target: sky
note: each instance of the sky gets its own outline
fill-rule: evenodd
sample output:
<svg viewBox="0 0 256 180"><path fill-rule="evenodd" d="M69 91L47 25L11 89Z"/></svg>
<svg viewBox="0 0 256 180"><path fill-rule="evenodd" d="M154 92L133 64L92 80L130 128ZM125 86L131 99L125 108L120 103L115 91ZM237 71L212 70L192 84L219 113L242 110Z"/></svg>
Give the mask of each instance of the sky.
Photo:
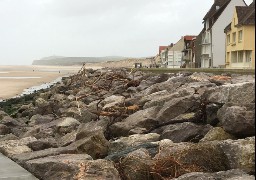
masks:
<svg viewBox="0 0 256 180"><path fill-rule="evenodd" d="M214 1L215 0L0 0L0 65L30 65L34 60L53 55L72 57L113 56L140 57L155 56L158 52L159 45L167 45L177 42L183 35L198 35L203 27L202 20ZM246 4L250 4L253 0L245 0Z"/></svg>

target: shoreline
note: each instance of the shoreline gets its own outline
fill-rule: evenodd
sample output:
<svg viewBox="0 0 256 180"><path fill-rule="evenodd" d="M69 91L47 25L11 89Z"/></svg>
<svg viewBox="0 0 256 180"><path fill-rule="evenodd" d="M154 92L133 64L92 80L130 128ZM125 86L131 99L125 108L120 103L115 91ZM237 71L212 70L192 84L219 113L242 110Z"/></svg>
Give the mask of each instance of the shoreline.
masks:
<svg viewBox="0 0 256 180"><path fill-rule="evenodd" d="M33 65L29 66L29 65L20 66L20 65L16 66L12 66L8 65L2 66L0 64L0 102L13 98L22 96L24 93L31 92L34 90L42 89L42 87L48 86L55 82L63 77L70 76L77 73L81 68L83 66L37 66ZM89 65L85 68L99 69L102 67L96 66L91 66Z"/></svg>
<svg viewBox="0 0 256 180"><path fill-rule="evenodd" d="M21 96L22 94L32 88L32 89L37 86L44 86L44 84L50 84L54 81L56 81L56 79L61 78L64 76L68 76L78 72L78 70L82 67L78 66L66 67L51 66L53 67L47 66L0 66L0 100L4 101L8 99Z"/></svg>

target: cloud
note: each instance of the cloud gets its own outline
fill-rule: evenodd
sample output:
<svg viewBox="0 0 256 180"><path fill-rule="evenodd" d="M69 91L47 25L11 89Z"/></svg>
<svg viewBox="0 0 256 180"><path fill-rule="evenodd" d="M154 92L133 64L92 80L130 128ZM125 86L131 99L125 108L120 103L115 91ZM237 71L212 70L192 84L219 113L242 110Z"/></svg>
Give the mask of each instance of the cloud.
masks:
<svg viewBox="0 0 256 180"><path fill-rule="evenodd" d="M31 64L32 60L51 55L74 56L102 56L113 55L134 56L138 57L156 55L159 45L167 45L173 42L177 42L182 35L191 34L197 35L202 30L202 18L210 7L213 1L197 0L102 0L0 0L0 47L1 51L0 56L0 64L12 63L15 64Z"/></svg>

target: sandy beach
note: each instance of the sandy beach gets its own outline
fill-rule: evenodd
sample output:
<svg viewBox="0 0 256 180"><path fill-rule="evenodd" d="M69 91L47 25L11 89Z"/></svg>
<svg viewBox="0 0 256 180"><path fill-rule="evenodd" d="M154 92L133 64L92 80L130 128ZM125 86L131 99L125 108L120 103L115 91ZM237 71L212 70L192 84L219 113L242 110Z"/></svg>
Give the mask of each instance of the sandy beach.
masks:
<svg viewBox="0 0 256 180"><path fill-rule="evenodd" d="M2 100L10 98L19 95L23 92L24 89L29 88L33 86L37 86L42 84L51 82L60 77L73 74L78 72L81 68L81 66L0 66L0 101L2 98Z"/></svg>

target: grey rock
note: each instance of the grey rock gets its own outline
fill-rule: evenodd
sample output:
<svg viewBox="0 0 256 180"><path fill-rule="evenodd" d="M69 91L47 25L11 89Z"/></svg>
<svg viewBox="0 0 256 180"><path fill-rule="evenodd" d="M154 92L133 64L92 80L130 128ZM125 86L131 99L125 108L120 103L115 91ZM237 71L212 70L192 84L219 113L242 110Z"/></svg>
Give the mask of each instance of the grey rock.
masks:
<svg viewBox="0 0 256 180"><path fill-rule="evenodd" d="M206 135L208 131L212 128L210 125L197 125L193 123L187 122L183 123L171 125L170 125L163 127L163 131L160 137L160 139L169 139L176 143L179 142L186 142L190 141L193 142L197 142Z"/></svg>
<svg viewBox="0 0 256 180"><path fill-rule="evenodd" d="M58 133L63 135L64 134L70 133L71 132L76 129L77 129L77 128L81 123L77 120L73 118L69 117L64 117L66 118L61 118L61 121L56 124L57 130Z"/></svg>
<svg viewBox="0 0 256 180"><path fill-rule="evenodd" d="M109 153L110 154L120 151L122 151L128 148L128 147L132 147L137 146L141 144L152 142L155 142L159 140L160 135L155 133L151 133L147 134L137 134L131 135L127 137L122 137L114 141L110 142L110 146Z"/></svg>
<svg viewBox="0 0 256 180"><path fill-rule="evenodd" d="M124 103L125 97L121 96L113 95L111 96L110 96L104 99L100 104L103 108L103 110L109 108L113 107L114 106L119 105Z"/></svg>
<svg viewBox="0 0 256 180"><path fill-rule="evenodd" d="M58 146L60 146L60 147L69 145L75 141L76 140L76 136L77 134L76 130L75 130L71 132L66 134L66 135L63 136L58 139Z"/></svg>
<svg viewBox="0 0 256 180"><path fill-rule="evenodd" d="M76 119L80 122L82 123L86 123L92 121L92 120L96 120L98 117L97 115L92 113L85 108L69 107L71 108L65 109L65 110L62 114L67 117L72 117Z"/></svg>
<svg viewBox="0 0 256 180"><path fill-rule="evenodd" d="M71 147L75 147L79 153L85 153L90 155L94 158L102 158L106 156L107 156L109 148L109 143L104 136L104 134L100 132L98 132L90 136L77 140L69 145Z"/></svg>
<svg viewBox="0 0 256 180"><path fill-rule="evenodd" d="M209 172L225 171L229 169L228 159L223 151L219 148L217 144L209 143L196 143L198 144L190 143L174 143L163 140L163 142L159 143L159 152L153 159L159 166L160 170L163 170L158 173L165 174L164 178L168 178L170 176L174 177L174 172L176 171L178 175L186 174L188 172L196 172L200 171Z"/></svg>
<svg viewBox="0 0 256 180"><path fill-rule="evenodd" d="M159 107L153 107L147 109L138 111L128 117L121 122L114 123L114 124L110 126L110 132L113 137L125 136L129 135L129 131L135 128L141 127L139 128L145 128L148 130L153 129L151 128L155 127L158 122L155 120L156 114L159 110Z"/></svg>
<svg viewBox="0 0 256 180"><path fill-rule="evenodd" d="M248 173L253 174L255 173L255 137L251 137L244 139L232 140L228 140L217 142L212 142L217 144L224 153L228 160L227 162L229 163L230 169L239 169L243 170Z"/></svg>
<svg viewBox="0 0 256 180"><path fill-rule="evenodd" d="M10 133L10 128L9 128L5 125L4 124L0 124L0 135L5 135Z"/></svg>
<svg viewBox="0 0 256 180"><path fill-rule="evenodd" d="M152 176L150 168L153 166L153 162L150 156L148 151L145 149L141 148L130 153L123 159L121 161L119 165L119 168L123 175L123 178L126 179L153 179L153 174Z"/></svg>
<svg viewBox="0 0 256 180"><path fill-rule="evenodd" d="M18 138L18 137L11 133L10 134L2 135L0 135L0 142L3 141L13 140L17 140Z"/></svg>
<svg viewBox="0 0 256 180"><path fill-rule="evenodd" d="M232 169L232 170L216 172L214 173L194 172L185 174L179 177L174 179L175 180L214 180L218 179L227 180L254 180L255 178L256 177L248 174L247 174L241 170L237 169Z"/></svg>
<svg viewBox="0 0 256 180"><path fill-rule="evenodd" d="M52 148L56 148L57 146L57 141L56 143L55 139L51 138L47 138L45 139L41 139L34 141L28 143L27 146L34 151L44 150L45 149Z"/></svg>
<svg viewBox="0 0 256 180"><path fill-rule="evenodd" d="M32 151L27 145L32 142L37 140L36 138L32 137L27 137L17 140L11 140L1 141L0 144L0 152L9 157L11 157L17 154L21 154L26 152L30 152Z"/></svg>
<svg viewBox="0 0 256 180"><path fill-rule="evenodd" d="M230 84L224 85L213 88L209 88L204 94L208 102L215 103L221 103L223 104L228 102L235 103L241 103L241 102L245 104L250 103L255 103L255 95L254 97L255 91L255 82L242 82L244 83Z"/></svg>
<svg viewBox="0 0 256 180"><path fill-rule="evenodd" d="M240 104L226 103L218 112L218 118L220 121L225 131L231 134L233 134L242 137L251 136L255 135L255 104Z"/></svg>
<svg viewBox="0 0 256 180"><path fill-rule="evenodd" d="M200 103L196 100L199 100L194 96L184 96L186 97L175 98L165 103L163 107L158 113L156 119L161 123L165 123L181 114L186 113L192 112L200 106Z"/></svg>
<svg viewBox="0 0 256 180"><path fill-rule="evenodd" d="M67 147L51 148L46 149L37 151L30 152L26 152L14 155L13 157L12 155L12 159L16 162L22 165L24 165L27 161L40 158L51 156L54 156L62 154L77 154L77 150L76 147L72 147L68 146Z"/></svg>
<svg viewBox="0 0 256 180"><path fill-rule="evenodd" d="M225 131L223 128L219 127L215 127L211 129L210 129L208 133L200 140L200 142L211 141L217 140L219 141L229 139L234 139L236 138L232 135L226 132Z"/></svg>
<svg viewBox="0 0 256 180"><path fill-rule="evenodd" d="M27 161L24 166L37 177L40 179L47 179L51 180L60 179L80 179L84 177L79 176L85 174L83 167L84 169L85 164L88 160L92 160L92 159L89 155L85 154L61 154L61 155L45 157Z"/></svg>
<svg viewBox="0 0 256 180"><path fill-rule="evenodd" d="M32 126L34 125L43 124L51 122L54 118L53 115L45 115L35 114L37 115L33 115L30 119L29 125L33 125Z"/></svg>

